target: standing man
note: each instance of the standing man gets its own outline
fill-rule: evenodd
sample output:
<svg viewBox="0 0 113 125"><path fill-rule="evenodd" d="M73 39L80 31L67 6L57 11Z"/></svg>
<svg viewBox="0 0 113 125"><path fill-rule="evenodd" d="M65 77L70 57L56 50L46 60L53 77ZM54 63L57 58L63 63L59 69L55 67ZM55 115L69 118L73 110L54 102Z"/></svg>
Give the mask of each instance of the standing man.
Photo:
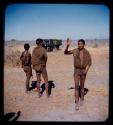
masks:
<svg viewBox="0 0 113 125"><path fill-rule="evenodd" d="M49 97L48 92L48 77L46 69L47 58L47 54L46 50L43 46L43 40L39 38L39 39L36 40L37 47L35 47L32 53L32 58L31 59L33 67L34 71L35 70L37 78L37 84L38 96L41 97L40 88L41 74L42 76L43 77L46 89L46 93L47 97Z"/></svg>
<svg viewBox="0 0 113 125"><path fill-rule="evenodd" d="M76 104L75 109L78 110L79 110L79 81L80 83L80 95L81 93L80 101L80 105L83 105L84 97L84 85L87 73L90 67L92 62L91 57L88 51L88 49L87 51L84 47L85 45L85 41L82 39L78 40L78 48L76 48L70 51L68 51L69 46L70 46L71 42L68 37L67 41L67 45L66 48L64 52L64 54L73 54L74 60L74 74L75 90L75 102Z"/></svg>
<svg viewBox="0 0 113 125"><path fill-rule="evenodd" d="M24 71L26 74L26 83L25 81L26 89L26 94L29 90L29 82L32 75L31 61L31 55L29 51L30 46L27 42L25 45L24 43L24 47L25 51L22 52L20 59L22 62L22 67Z"/></svg>

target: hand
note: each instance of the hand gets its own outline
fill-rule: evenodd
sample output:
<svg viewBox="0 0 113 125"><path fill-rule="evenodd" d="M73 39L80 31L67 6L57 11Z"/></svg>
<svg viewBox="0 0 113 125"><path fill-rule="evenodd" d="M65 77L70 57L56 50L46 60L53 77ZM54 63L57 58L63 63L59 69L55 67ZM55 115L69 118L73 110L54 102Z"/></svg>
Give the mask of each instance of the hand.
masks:
<svg viewBox="0 0 113 125"><path fill-rule="evenodd" d="M83 74L87 75L85 74L87 74L87 70L85 69L83 72Z"/></svg>
<svg viewBox="0 0 113 125"><path fill-rule="evenodd" d="M90 65L88 65L84 71L84 74L88 74L87 73L89 69Z"/></svg>
<svg viewBox="0 0 113 125"><path fill-rule="evenodd" d="M68 38L67 43L67 45L70 46L72 42L72 40L71 42Z"/></svg>

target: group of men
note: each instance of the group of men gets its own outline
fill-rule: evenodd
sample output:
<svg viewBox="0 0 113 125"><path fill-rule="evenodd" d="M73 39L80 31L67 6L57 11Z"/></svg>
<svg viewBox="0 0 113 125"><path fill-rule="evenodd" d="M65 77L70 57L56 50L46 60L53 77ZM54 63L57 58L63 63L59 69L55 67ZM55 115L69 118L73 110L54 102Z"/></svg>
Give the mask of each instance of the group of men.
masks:
<svg viewBox="0 0 113 125"><path fill-rule="evenodd" d="M29 92L29 82L32 75L33 77L32 72L32 67L35 70L37 79L37 86L38 96L41 97L40 88L41 76L41 74L44 80L46 91L46 95L49 96L48 93L48 77L46 69L47 55L47 53L44 47L43 46L43 40L41 39L37 39L36 41L37 47L35 47L32 53L32 57L29 51L30 45L28 43L24 44L24 47L25 51L23 51L21 56L20 58L22 62L22 66L24 71L26 74L26 92Z"/></svg>
<svg viewBox="0 0 113 125"><path fill-rule="evenodd" d="M38 96L41 97L40 88L41 76L41 74L44 80L46 91L46 96L49 97L48 90L48 76L46 68L47 58L47 54L46 50L43 46L43 39L40 39L40 38L36 40L36 44L37 46L33 49L32 56L29 51L30 45L28 43L24 44L24 48L25 50L22 54L20 58L22 62L22 66L24 71L26 74L26 92L29 92L29 83L30 79L32 76L32 66L35 71L37 79L37 86ZM90 54L84 47L85 45L85 41L82 39L78 40L78 48L76 48L72 50L68 51L69 46L71 45L71 42L68 37L67 41L67 45L65 49L64 54L70 55L68 54L73 54L74 60L74 74L75 92L75 104L76 102L75 109L78 110L79 110L79 97L80 99L80 105L83 105L84 97L84 85L86 77L86 75L92 62ZM81 96L79 96L79 83L80 85L80 92Z"/></svg>

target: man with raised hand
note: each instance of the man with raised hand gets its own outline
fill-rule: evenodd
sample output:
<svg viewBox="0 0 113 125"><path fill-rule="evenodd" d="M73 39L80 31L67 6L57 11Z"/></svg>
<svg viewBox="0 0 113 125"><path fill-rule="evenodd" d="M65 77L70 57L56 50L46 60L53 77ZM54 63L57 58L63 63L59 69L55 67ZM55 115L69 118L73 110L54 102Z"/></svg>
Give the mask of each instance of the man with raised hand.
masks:
<svg viewBox="0 0 113 125"><path fill-rule="evenodd" d="M85 44L85 41L82 39L78 40L78 48L76 48L72 50L68 51L69 46L71 45L71 42L68 37L67 41L67 45L65 49L64 54L70 55L68 54L73 54L74 62L74 75L75 91L75 104L76 102L75 109L78 110L79 110L79 82L80 84L80 95L81 93L80 100L80 105L83 105L84 97L84 85L87 73L90 67L92 62L91 57L89 53L89 51L84 48Z"/></svg>

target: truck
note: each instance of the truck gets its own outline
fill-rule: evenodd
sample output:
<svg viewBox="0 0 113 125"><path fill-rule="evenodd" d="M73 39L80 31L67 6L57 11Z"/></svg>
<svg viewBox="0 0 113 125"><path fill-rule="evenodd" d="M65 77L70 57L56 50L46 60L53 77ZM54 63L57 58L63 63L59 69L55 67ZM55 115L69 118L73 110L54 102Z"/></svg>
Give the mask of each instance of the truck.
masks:
<svg viewBox="0 0 113 125"><path fill-rule="evenodd" d="M43 45L48 52L54 51L52 50L54 49L59 50L59 48L62 44L62 40L60 39L43 39Z"/></svg>

